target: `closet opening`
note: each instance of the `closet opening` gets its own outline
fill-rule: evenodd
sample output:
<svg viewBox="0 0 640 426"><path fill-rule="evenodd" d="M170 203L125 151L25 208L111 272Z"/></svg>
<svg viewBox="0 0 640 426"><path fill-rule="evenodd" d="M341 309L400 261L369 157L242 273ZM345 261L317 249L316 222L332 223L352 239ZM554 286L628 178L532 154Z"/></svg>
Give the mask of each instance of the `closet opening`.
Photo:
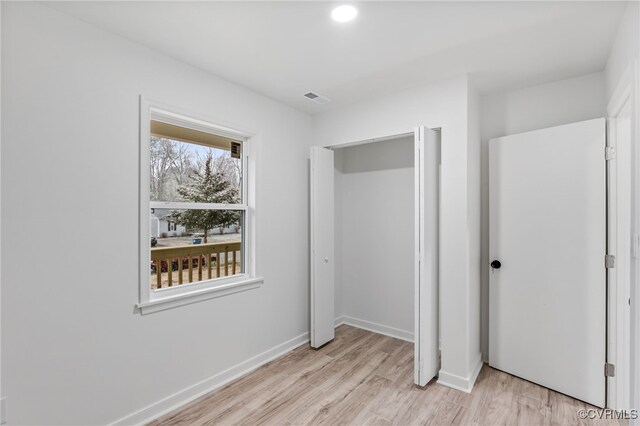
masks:
<svg viewBox="0 0 640 426"><path fill-rule="evenodd" d="M439 367L438 341L438 234L440 139L439 132L419 126L415 132L377 139L325 147L313 147L311 155L311 300L311 346L320 347L333 339L335 325L346 324L414 343L414 382L423 386L436 375Z"/></svg>
<svg viewBox="0 0 640 426"><path fill-rule="evenodd" d="M413 341L414 323L414 193L414 144L413 135L334 149L335 261L335 313L340 322L357 326L405 340Z"/></svg>

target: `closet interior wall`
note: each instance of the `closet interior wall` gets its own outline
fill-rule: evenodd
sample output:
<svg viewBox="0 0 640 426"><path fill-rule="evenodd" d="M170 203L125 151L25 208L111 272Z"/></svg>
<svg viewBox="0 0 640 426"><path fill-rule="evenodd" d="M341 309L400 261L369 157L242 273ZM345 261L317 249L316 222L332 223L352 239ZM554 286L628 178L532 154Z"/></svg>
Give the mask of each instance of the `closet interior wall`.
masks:
<svg viewBox="0 0 640 426"><path fill-rule="evenodd" d="M335 304L336 320L369 328L409 340L413 338L414 320L414 136L400 138L335 149Z"/></svg>

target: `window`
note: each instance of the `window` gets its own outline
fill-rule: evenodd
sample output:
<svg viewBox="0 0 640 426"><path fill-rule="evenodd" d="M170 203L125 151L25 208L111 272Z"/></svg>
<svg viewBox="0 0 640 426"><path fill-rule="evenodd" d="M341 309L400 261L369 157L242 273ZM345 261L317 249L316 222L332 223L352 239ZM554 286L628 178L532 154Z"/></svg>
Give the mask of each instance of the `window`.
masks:
<svg viewBox="0 0 640 426"><path fill-rule="evenodd" d="M248 157L249 135L153 106L143 100L141 115L140 230L141 240L140 308L143 313L192 302L194 298L203 299L231 293L258 286L262 281L255 276L252 266L252 228L250 184L246 178L250 167Z"/></svg>

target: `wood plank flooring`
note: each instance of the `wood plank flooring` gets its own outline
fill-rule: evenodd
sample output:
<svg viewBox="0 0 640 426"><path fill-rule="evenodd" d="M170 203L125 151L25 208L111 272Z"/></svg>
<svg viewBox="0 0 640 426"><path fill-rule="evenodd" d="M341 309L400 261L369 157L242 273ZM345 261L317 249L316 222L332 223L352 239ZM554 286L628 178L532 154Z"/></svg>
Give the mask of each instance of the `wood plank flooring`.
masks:
<svg viewBox="0 0 640 426"><path fill-rule="evenodd" d="M255 425L259 424L282 425L314 424L343 425L412 425L416 424L443 425L573 425L590 423L577 417L577 409L593 408L584 403L486 366L482 369L471 395L432 382L423 388L413 385L413 344L349 326L341 326L336 331L335 340L317 351L305 345L237 380L151 423L151 425ZM617 421L592 421L598 425L621 424Z"/></svg>

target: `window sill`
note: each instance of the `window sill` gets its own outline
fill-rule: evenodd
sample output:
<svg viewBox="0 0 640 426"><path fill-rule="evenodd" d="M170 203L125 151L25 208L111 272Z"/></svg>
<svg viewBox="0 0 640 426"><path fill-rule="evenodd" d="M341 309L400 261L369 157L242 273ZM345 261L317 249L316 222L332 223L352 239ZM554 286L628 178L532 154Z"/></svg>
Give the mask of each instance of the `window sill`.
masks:
<svg viewBox="0 0 640 426"><path fill-rule="evenodd" d="M136 307L142 315L148 314L185 305L249 290L260 287L265 280L261 277L255 277L214 287L166 297L136 304Z"/></svg>

